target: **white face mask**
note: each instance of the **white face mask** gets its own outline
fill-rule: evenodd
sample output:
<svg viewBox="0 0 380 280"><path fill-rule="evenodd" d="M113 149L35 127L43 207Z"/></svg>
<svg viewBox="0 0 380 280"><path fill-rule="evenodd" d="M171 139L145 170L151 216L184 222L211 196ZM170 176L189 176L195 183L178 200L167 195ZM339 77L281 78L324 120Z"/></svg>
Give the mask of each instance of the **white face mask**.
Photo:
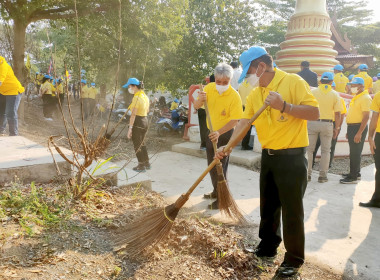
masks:
<svg viewBox="0 0 380 280"><path fill-rule="evenodd" d="M216 89L220 95L226 91L228 90L229 86L229 84L225 86L221 85L217 85L216 83Z"/></svg>
<svg viewBox="0 0 380 280"><path fill-rule="evenodd" d="M357 94L358 92L358 88L357 87L353 87L352 89L351 87L351 91L353 94Z"/></svg>
<svg viewBox="0 0 380 280"><path fill-rule="evenodd" d="M258 86L259 86L259 81L264 72L259 76L257 76L258 68L255 74L248 74L246 77L246 79L250 85L254 88Z"/></svg>
<svg viewBox="0 0 380 280"><path fill-rule="evenodd" d="M128 92L131 94L134 94L134 92L132 88L128 88Z"/></svg>

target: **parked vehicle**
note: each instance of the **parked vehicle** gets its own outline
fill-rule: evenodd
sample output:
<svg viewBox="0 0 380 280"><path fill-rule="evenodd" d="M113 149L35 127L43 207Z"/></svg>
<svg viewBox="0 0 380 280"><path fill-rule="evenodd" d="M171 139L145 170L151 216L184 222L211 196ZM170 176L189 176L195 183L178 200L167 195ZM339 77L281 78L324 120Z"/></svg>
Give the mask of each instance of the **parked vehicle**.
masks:
<svg viewBox="0 0 380 280"><path fill-rule="evenodd" d="M177 133L183 136L185 125L188 121L188 110L189 109L182 105L175 110L173 110L172 109L170 118L168 117L162 117L158 120L156 124L157 130L158 135L162 137L166 136L170 133Z"/></svg>

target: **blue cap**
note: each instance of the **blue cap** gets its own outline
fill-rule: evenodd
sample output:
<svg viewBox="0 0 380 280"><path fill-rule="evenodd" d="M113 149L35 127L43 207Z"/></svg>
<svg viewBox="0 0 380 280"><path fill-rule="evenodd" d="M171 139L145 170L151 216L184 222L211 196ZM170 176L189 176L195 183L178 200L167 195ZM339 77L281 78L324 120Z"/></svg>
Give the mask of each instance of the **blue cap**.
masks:
<svg viewBox="0 0 380 280"><path fill-rule="evenodd" d="M245 51L241 54L239 59L243 67L243 70L241 75L238 81L238 83L241 83L244 79L246 76L250 66L251 62L264 55L268 54L264 48L258 46L254 46Z"/></svg>
<svg viewBox="0 0 380 280"><path fill-rule="evenodd" d="M339 65L335 65L333 69L333 70L342 71L344 70L344 67L342 65L338 64Z"/></svg>
<svg viewBox="0 0 380 280"><path fill-rule="evenodd" d="M86 84L87 84L87 81L83 79L82 78L81 83Z"/></svg>
<svg viewBox="0 0 380 280"><path fill-rule="evenodd" d="M368 70L368 66L366 64L362 64L359 66L359 70Z"/></svg>
<svg viewBox="0 0 380 280"><path fill-rule="evenodd" d="M321 77L321 81L332 81L334 80L334 76L333 73L329 72L324 72Z"/></svg>
<svg viewBox="0 0 380 280"><path fill-rule="evenodd" d="M44 78L51 79L51 77L50 76L46 74L45 76L44 74Z"/></svg>
<svg viewBox="0 0 380 280"><path fill-rule="evenodd" d="M91 83L91 86L95 86L95 83Z"/></svg>
<svg viewBox="0 0 380 280"><path fill-rule="evenodd" d="M348 76L349 81L353 81L352 80L355 75L353 74L352 74Z"/></svg>
<svg viewBox="0 0 380 280"><path fill-rule="evenodd" d="M377 76L377 78L380 78L380 73L378 73Z"/></svg>
<svg viewBox="0 0 380 280"><path fill-rule="evenodd" d="M273 67L276 68L277 68L277 66L275 62L273 60Z"/></svg>
<svg viewBox="0 0 380 280"><path fill-rule="evenodd" d="M127 83L123 86L121 87L126 88L128 88L129 85L140 85L140 81L136 78L129 78Z"/></svg>
<svg viewBox="0 0 380 280"><path fill-rule="evenodd" d="M334 87L336 87L336 85L334 81L331 86Z"/></svg>
<svg viewBox="0 0 380 280"><path fill-rule="evenodd" d="M350 83L351 84L357 84L364 85L364 79L359 77L354 77Z"/></svg>
<svg viewBox="0 0 380 280"><path fill-rule="evenodd" d="M37 74L39 74L39 72L34 73Z"/></svg>
<svg viewBox="0 0 380 280"><path fill-rule="evenodd" d="M175 103L179 103L179 101L176 97L174 100Z"/></svg>

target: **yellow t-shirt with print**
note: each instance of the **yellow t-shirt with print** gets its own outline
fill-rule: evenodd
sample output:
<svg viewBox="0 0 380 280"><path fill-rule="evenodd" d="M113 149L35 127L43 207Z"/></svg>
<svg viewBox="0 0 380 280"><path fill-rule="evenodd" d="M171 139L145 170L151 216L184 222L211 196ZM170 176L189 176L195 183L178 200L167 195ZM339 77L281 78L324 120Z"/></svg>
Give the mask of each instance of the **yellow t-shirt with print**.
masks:
<svg viewBox="0 0 380 280"><path fill-rule="evenodd" d="M143 93L145 92L141 90L137 92L136 92L128 109L132 111L135 107L137 110L136 115L139 116L143 116L141 117L147 116L149 108L149 99L145 93Z"/></svg>
<svg viewBox="0 0 380 280"><path fill-rule="evenodd" d="M268 107L254 123L257 131L259 141L264 149L272 149L277 150L282 149L306 147L309 146L307 126L307 121L292 116L285 113L283 114L279 111ZM243 116L244 119L249 119L263 106L264 102L270 91L278 92L287 103L295 105L306 105L318 107L318 102L311 92L308 84L299 76L295 74L289 74L277 68L273 79L267 87L258 87L252 90L247 99L246 107ZM285 117L282 120L281 116Z"/></svg>
<svg viewBox="0 0 380 280"><path fill-rule="evenodd" d="M98 94L98 90L95 88L91 87L89 88L88 89L88 98L92 99L96 99L96 95Z"/></svg>
<svg viewBox="0 0 380 280"><path fill-rule="evenodd" d="M373 84L373 93L375 94L379 92L380 92L380 80L378 80L374 83Z"/></svg>
<svg viewBox="0 0 380 280"><path fill-rule="evenodd" d="M334 81L336 85L335 88L336 91L338 92L345 93L346 91L346 86L349 81L349 79L342 73L336 73L334 77Z"/></svg>
<svg viewBox="0 0 380 280"><path fill-rule="evenodd" d="M241 100L244 107L246 105L246 101L248 96L252 90L253 88L250 83L246 80L244 80L240 85L238 89L238 92L241 98Z"/></svg>
<svg viewBox="0 0 380 280"><path fill-rule="evenodd" d="M18 95L19 93L23 93L25 90L20 83L14 73L10 65L6 62L5 58L0 56L0 82L2 83L0 87L0 94L5 95Z"/></svg>
<svg viewBox="0 0 380 280"><path fill-rule="evenodd" d="M54 91L55 93L55 89L54 86L48 81L46 81L41 85L40 92L43 94L55 96Z"/></svg>
<svg viewBox="0 0 380 280"><path fill-rule="evenodd" d="M375 112L380 113L380 92L378 92L374 97L371 103L370 110L374 111ZM378 118L378 120L376 130L377 133L380 133L380 118Z"/></svg>
<svg viewBox="0 0 380 280"><path fill-rule="evenodd" d="M333 120L334 118L335 112L340 112L342 111L340 98L337 92L333 90L332 90L331 86L322 84L317 88L311 90L312 93L318 101L320 114L320 119Z"/></svg>
<svg viewBox="0 0 380 280"><path fill-rule="evenodd" d="M83 98L89 98L89 92L90 88L86 85L84 86L82 86L81 91L80 97Z"/></svg>
<svg viewBox="0 0 380 280"><path fill-rule="evenodd" d="M178 104L178 103L173 101L171 104L170 110L172 111L173 110L177 109L179 105Z"/></svg>
<svg viewBox="0 0 380 280"><path fill-rule="evenodd" d="M368 72L360 72L360 73L354 76L355 77L359 77L364 79L364 82L365 90L368 90L369 88L373 88L373 81L372 77L371 77L366 73Z"/></svg>
<svg viewBox="0 0 380 280"><path fill-rule="evenodd" d="M204 92L206 92L207 99L207 103L209 111L213 130L216 131L220 129L226 125L229 121L234 120L240 120L242 117L242 104L241 99L237 91L230 85L226 91L221 94L216 90L216 86L215 82L207 84L204 88ZM208 121L207 120L207 125L210 130Z"/></svg>
<svg viewBox="0 0 380 280"><path fill-rule="evenodd" d="M361 123L363 118L363 112L369 112L372 100L367 90L366 90L361 93L353 97L353 99L351 100L347 114L346 120L347 124L352 124Z"/></svg>

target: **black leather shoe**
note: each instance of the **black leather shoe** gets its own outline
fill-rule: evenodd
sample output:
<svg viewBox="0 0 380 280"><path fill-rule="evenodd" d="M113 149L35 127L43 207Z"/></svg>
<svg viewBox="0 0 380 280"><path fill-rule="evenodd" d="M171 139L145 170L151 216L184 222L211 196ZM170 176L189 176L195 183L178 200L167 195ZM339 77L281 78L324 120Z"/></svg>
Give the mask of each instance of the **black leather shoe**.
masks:
<svg viewBox="0 0 380 280"><path fill-rule="evenodd" d="M218 206L218 202L216 199L215 201L208 205L208 209L212 210L216 210L220 208Z"/></svg>
<svg viewBox="0 0 380 280"><path fill-rule="evenodd" d="M342 173L342 178L345 178L350 177L350 173L344 173L343 175ZM357 180L361 180L361 173L358 173L357 178Z"/></svg>
<svg viewBox="0 0 380 280"><path fill-rule="evenodd" d="M361 202L360 201L359 206L364 207L369 207L380 208L380 202L376 202L370 201L365 203Z"/></svg>
<svg viewBox="0 0 380 280"><path fill-rule="evenodd" d="M208 193L204 194L203 198L204 197L206 199L216 199L217 197L217 193L215 191Z"/></svg>
<svg viewBox="0 0 380 280"><path fill-rule="evenodd" d="M258 247L254 250L254 254L258 257L262 258L263 257L272 258L276 256L277 254L277 249L272 250L260 248Z"/></svg>
<svg viewBox="0 0 380 280"><path fill-rule="evenodd" d="M285 263L282 263L280 267L277 270L275 276L281 278L285 278L292 277L298 275L299 275L299 268L295 267L293 267Z"/></svg>

